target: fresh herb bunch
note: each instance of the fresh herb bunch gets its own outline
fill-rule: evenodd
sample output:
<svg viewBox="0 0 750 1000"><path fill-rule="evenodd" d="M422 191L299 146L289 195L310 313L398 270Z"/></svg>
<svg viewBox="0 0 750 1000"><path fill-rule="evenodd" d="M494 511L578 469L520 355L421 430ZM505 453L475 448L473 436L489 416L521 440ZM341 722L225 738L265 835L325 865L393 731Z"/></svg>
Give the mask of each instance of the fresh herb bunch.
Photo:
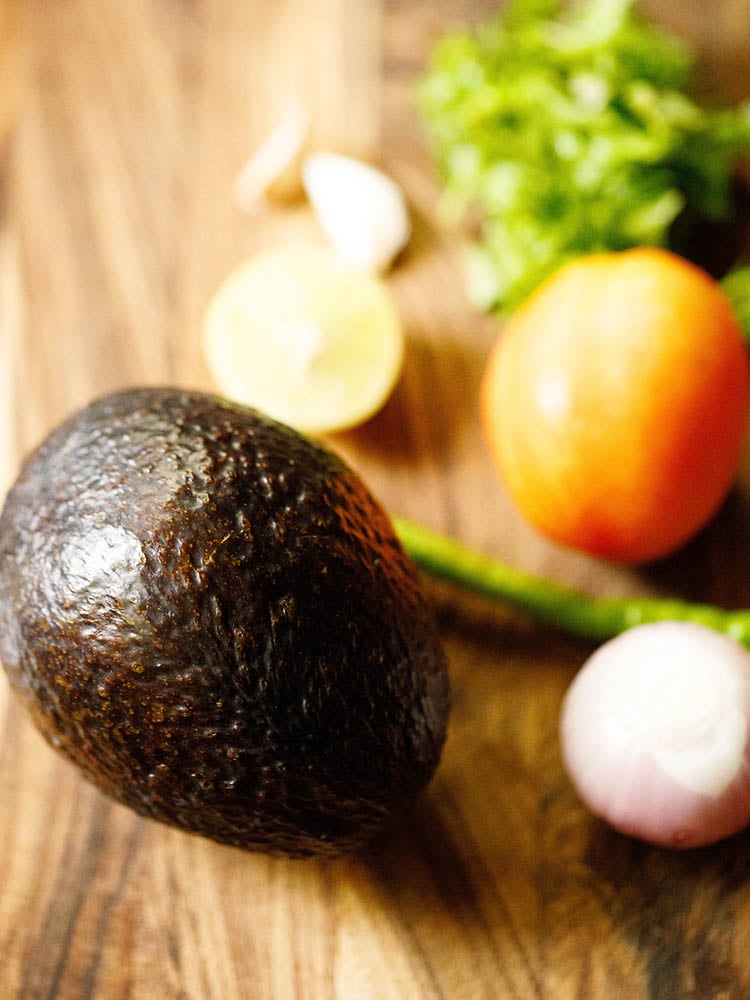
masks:
<svg viewBox="0 0 750 1000"><path fill-rule="evenodd" d="M631 0L586 0L569 9L558 0L512 0L497 17L474 33L450 34L437 44L429 68L419 85L418 98L445 184L442 206L444 217L456 223L477 207L481 214L480 236L470 255L470 290L478 306L510 312L551 272L576 255L645 245L669 245L673 223L683 213L697 219L721 220L731 211L731 175L739 157L750 150L750 106L708 110L688 95L694 59L686 45L638 17Z"/></svg>
<svg viewBox="0 0 750 1000"><path fill-rule="evenodd" d="M750 345L750 265L743 264L736 267L726 275L722 282L723 291L733 308L735 314L745 334L746 339Z"/></svg>

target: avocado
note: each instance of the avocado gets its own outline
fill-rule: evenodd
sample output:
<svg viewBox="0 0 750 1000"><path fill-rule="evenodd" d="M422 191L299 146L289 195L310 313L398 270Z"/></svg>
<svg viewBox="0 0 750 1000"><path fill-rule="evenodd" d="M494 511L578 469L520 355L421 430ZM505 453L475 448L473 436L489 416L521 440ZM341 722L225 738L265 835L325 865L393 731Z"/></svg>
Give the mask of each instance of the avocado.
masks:
<svg viewBox="0 0 750 1000"><path fill-rule="evenodd" d="M97 400L68 419L27 459L0 515L0 655L10 682L44 736L104 792L144 815L230 845L292 856L331 855L357 849L409 806L438 766L449 713L449 682L436 625L417 576L385 513L357 475L333 452L253 410L198 392L149 387L124 391Z"/></svg>

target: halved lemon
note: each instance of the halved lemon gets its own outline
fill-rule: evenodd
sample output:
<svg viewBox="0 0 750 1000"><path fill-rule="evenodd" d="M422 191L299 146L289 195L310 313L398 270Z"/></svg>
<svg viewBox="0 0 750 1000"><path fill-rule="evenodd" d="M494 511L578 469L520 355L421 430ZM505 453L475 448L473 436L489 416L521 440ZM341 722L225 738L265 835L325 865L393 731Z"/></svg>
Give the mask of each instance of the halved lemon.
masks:
<svg viewBox="0 0 750 1000"><path fill-rule="evenodd" d="M203 341L205 359L220 391L234 400L256 408L308 435L325 434L353 427L377 413L391 393L402 369L404 342L402 324L390 290L381 278L348 268L332 252L314 245L284 246L255 254L228 276L211 301L206 314Z"/></svg>

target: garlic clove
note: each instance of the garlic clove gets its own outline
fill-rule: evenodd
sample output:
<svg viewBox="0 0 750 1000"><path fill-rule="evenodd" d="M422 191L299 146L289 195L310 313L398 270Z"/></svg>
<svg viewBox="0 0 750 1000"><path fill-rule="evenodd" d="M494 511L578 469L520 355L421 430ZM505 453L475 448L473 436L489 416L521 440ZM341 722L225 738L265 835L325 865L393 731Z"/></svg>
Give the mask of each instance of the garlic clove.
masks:
<svg viewBox="0 0 750 1000"><path fill-rule="evenodd" d="M302 182L315 214L332 248L345 263L357 269L384 272L407 243L411 233L411 225L405 199L401 188L389 177L371 165L352 157L328 152L317 152L305 158L302 168Z"/></svg>
<svg viewBox="0 0 750 1000"><path fill-rule="evenodd" d="M299 101L290 103L280 121L263 142L248 159L237 175L234 186L234 196L237 204L243 211L252 212L260 208L267 199L290 201L302 191L301 169L303 149L310 129L310 115Z"/></svg>

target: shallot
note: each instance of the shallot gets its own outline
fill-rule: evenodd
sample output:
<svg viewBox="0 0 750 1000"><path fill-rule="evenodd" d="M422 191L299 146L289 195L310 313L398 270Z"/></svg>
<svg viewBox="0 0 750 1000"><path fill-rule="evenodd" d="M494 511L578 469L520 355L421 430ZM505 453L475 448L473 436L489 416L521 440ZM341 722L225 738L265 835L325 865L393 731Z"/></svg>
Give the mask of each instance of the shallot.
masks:
<svg viewBox="0 0 750 1000"><path fill-rule="evenodd" d="M623 833L657 845L675 848L703 847L733 834L750 825L750 652L733 639L695 622L663 622L638 625L602 645L583 666L566 693L561 718L561 739L564 763L574 786L592 812Z"/></svg>

